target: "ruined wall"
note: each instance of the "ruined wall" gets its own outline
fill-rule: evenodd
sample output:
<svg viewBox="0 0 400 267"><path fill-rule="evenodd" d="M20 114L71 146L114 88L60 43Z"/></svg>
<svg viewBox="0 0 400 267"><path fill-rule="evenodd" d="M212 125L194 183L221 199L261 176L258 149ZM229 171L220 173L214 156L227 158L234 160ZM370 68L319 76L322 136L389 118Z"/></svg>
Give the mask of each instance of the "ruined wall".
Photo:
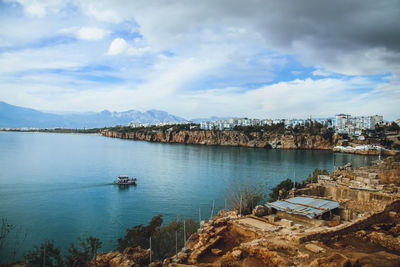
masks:
<svg viewBox="0 0 400 267"><path fill-rule="evenodd" d="M340 235L344 235L355 232L362 229L365 229L374 224L385 222L391 222L391 217L389 213L392 211L396 212L396 213L400 211L400 200L396 200L390 204L388 204L384 210L367 217L359 219L349 225L345 225L339 226L332 230L331 229L324 231L308 235L300 238L298 242L307 242L313 240L326 241Z"/></svg>
<svg viewBox="0 0 400 267"><path fill-rule="evenodd" d="M358 181L362 183L369 184L391 184L400 185L400 160L398 155L393 157L389 157L382 161L377 161L373 166L363 167L353 169L353 168L340 167L332 173L332 177L338 177L339 179L343 177Z"/></svg>
<svg viewBox="0 0 400 267"><path fill-rule="evenodd" d="M288 135L265 132L255 132L247 133L239 131L202 131L204 130L190 131L185 130L177 131L159 131L155 132L149 131L139 131L124 133L106 130L102 132L103 136L126 139L139 140L153 142L174 143L193 144L208 145L237 146L267 148L300 149L314 149L329 150L333 148L333 141L320 135L301 134L297 135Z"/></svg>

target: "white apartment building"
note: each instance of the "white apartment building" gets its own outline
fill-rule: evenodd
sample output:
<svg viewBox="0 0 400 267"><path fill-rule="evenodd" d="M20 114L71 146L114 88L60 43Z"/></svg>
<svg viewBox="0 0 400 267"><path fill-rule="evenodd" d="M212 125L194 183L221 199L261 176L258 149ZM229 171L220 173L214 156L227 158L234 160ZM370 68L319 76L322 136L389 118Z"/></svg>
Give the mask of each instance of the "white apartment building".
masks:
<svg viewBox="0 0 400 267"><path fill-rule="evenodd" d="M377 121L382 122L384 117L380 115L370 116L363 116L353 117L347 114L339 114L335 116L336 120L335 127L336 132L342 134L347 134L353 136L359 136L363 130L374 130L376 125Z"/></svg>

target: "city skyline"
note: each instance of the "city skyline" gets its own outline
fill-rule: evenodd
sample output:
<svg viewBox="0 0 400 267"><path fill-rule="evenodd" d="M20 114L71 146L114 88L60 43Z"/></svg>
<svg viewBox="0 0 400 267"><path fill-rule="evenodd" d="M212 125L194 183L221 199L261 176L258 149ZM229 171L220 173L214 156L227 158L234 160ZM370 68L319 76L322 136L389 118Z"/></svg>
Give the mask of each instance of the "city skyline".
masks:
<svg viewBox="0 0 400 267"><path fill-rule="evenodd" d="M190 2L170 1L46 1L1 0L0 8L0 100L11 104L45 111L82 112L107 110L114 111L159 109L184 118L192 118L216 116L223 117L281 118L330 117L340 112L356 116L381 114L388 120L397 120L399 115L397 106L400 100L400 25L396 22L400 16L400 4L396 1L375 2L371 1L336 1L332 4L318 1L281 2L237 1L194 1Z"/></svg>

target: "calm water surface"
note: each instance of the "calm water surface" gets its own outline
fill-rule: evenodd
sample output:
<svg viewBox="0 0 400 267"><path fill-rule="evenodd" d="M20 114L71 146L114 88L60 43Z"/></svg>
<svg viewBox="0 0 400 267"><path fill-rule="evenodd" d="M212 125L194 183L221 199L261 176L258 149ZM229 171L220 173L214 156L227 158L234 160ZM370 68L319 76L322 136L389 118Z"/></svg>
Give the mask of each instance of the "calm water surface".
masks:
<svg viewBox="0 0 400 267"><path fill-rule="evenodd" d="M107 138L97 135L90 135L0 132L0 217L6 217L9 222L20 227L29 233L20 251L21 253L46 240L53 240L64 249L84 233L101 238L104 251L115 249L116 239L124 235L126 228L142 223L146 224L154 215L163 214L165 222L177 216L198 218L198 208L202 214L209 216L212 200L216 200L216 207L222 209L228 187L234 183L246 180L265 181L270 188L296 173L296 180L304 179L316 168L332 170L333 164L340 165L350 162L357 166L369 164L375 157L345 154L335 154L323 151L306 151L272 150L231 147L215 147L177 144L164 144ZM122 189L112 183L120 173L138 177L138 186ZM15 243L10 239L6 246L6 254L10 254ZM2 261L13 260L8 256L2 255Z"/></svg>

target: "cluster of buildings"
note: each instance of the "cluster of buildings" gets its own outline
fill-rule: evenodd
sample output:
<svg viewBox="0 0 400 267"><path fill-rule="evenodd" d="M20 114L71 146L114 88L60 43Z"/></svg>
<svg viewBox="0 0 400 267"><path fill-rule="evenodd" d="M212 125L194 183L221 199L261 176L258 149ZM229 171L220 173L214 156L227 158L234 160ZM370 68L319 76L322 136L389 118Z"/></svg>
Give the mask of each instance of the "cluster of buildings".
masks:
<svg viewBox="0 0 400 267"><path fill-rule="evenodd" d="M329 118L315 119L311 118L305 119L262 119L240 118L233 118L225 120L205 121L200 122L199 128L202 130L233 130L237 127L262 126L270 126L276 124L284 124L286 128L290 127L295 128L297 125L304 126L313 122L317 122L335 130L336 133L343 134L347 134L351 136L360 136L364 130L374 130L376 124L384 124L383 116L379 115L369 116L353 116L346 114L338 114L333 118ZM128 125L133 128L156 126L160 127L165 126L181 125L194 124L190 121L185 121L181 122L165 122L153 124L147 123L140 123L132 122ZM196 126L191 126L192 128Z"/></svg>
<svg viewBox="0 0 400 267"><path fill-rule="evenodd" d="M340 134L347 134L351 136L360 136L363 130L374 130L376 124L383 124L383 116L379 115L369 116L362 116L354 117L350 115L346 114L337 114L335 117L335 131Z"/></svg>
<svg viewBox="0 0 400 267"><path fill-rule="evenodd" d="M233 130L235 127L240 126L244 127L249 126L264 126L268 125L269 126L275 124L284 124L286 128L290 127L294 127L297 125L303 126L307 124L305 123L318 122L332 128L332 119L311 119L313 118L305 119L264 119L260 120L260 119L236 118L232 118L228 120L206 121L200 122L200 129L207 130Z"/></svg>
<svg viewBox="0 0 400 267"><path fill-rule="evenodd" d="M200 123L200 129L207 130L232 130L237 126L262 126L283 123L286 128L291 127L293 128L298 125L303 126L312 122L317 122L327 126L329 128L333 128L337 134L347 134L353 136L360 136L363 130L374 130L376 124L384 124L383 116L379 115L369 116L353 116L346 114L339 114L332 118L312 119L311 117L307 119L277 119L273 120L269 119L264 119L232 118L228 120L204 121Z"/></svg>

